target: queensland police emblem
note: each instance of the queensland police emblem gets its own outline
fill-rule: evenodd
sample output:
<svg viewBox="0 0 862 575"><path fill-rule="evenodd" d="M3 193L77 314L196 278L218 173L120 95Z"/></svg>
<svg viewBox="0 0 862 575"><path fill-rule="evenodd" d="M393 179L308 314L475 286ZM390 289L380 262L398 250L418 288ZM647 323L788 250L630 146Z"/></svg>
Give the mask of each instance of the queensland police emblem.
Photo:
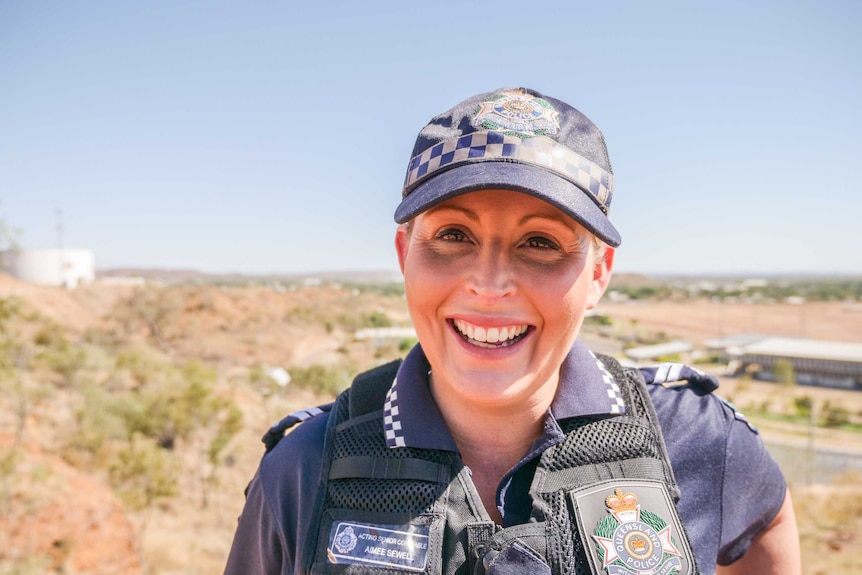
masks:
<svg viewBox="0 0 862 575"><path fill-rule="evenodd" d="M336 535L333 543L336 550L340 553L348 553L353 550L356 546L358 539L351 526L347 526L346 528Z"/></svg>
<svg viewBox="0 0 862 575"><path fill-rule="evenodd" d="M558 113L546 100L520 92L513 93L499 93L492 96L490 100L481 103L473 122L474 127L501 132L506 135L516 136L521 138L542 135L556 135L559 129Z"/></svg>
<svg viewBox="0 0 862 575"><path fill-rule="evenodd" d="M610 575L678 575L682 567L680 558L681 554L674 539L671 527L657 514L640 508L636 494L630 492L624 493L619 489L605 499L608 514L598 522L592 536L595 541L598 555L602 562L602 567Z"/></svg>

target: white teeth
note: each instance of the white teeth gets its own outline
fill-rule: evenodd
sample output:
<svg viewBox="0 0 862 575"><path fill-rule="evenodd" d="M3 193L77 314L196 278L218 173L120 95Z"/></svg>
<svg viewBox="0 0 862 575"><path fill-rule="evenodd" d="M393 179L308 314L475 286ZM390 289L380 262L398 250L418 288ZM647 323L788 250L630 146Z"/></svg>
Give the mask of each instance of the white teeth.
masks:
<svg viewBox="0 0 862 575"><path fill-rule="evenodd" d="M503 346L511 344L514 339L525 333L529 328L526 324L501 327L492 327L486 328L470 324L461 320L454 320L454 324L457 330L474 344L497 344ZM481 347L498 347L494 345L484 345Z"/></svg>

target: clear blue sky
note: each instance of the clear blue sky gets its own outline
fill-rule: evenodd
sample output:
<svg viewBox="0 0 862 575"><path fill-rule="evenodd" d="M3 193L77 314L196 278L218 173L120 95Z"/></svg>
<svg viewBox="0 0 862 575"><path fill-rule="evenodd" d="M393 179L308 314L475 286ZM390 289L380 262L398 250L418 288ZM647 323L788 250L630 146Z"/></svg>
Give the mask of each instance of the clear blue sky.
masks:
<svg viewBox="0 0 862 575"><path fill-rule="evenodd" d="M397 268L392 242L394 212L416 132L433 116L470 95L504 86L524 85L569 102L589 115L606 133L617 186L611 216L624 238L616 260L618 272L862 272L862 108L862 4L855 2L464 2L216 2L39 2L0 0L0 219L21 229L20 245L27 248L56 247L56 209L63 210L64 246L93 249L98 268L125 266L189 268L218 272L301 272Z"/></svg>

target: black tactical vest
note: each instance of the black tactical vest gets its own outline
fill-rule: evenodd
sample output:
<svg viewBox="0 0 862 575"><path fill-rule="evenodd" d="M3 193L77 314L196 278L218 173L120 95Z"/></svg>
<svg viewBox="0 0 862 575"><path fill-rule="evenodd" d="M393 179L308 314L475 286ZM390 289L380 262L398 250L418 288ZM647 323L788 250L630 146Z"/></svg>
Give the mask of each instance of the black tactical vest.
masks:
<svg viewBox="0 0 862 575"><path fill-rule="evenodd" d="M620 387L627 408L624 415L586 416L560 420L566 440L546 450L540 457L530 489L532 508L528 523L502 528L489 519L460 455L446 451L402 447L389 449L384 438L383 403L399 366L397 361L358 376L349 390L340 395L333 406L327 430L322 486L301 560L305 572L317 574L368 574L421 573L429 575L515 575L528 574L689 575L700 574L675 507L678 494L656 415L639 371L623 368L612 358L599 356Z"/></svg>

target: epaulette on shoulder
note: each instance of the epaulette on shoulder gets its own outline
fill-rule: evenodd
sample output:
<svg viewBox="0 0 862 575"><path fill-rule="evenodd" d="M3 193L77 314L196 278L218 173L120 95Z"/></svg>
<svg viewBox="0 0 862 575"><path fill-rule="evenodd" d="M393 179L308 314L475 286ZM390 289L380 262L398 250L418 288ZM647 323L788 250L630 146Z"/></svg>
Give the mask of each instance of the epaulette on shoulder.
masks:
<svg viewBox="0 0 862 575"><path fill-rule="evenodd" d="M696 387L704 393L711 393L719 387L719 383L716 378L697 369L680 363L663 363L655 366L638 368L647 384L660 385L667 387L672 387L690 384Z"/></svg>
<svg viewBox="0 0 862 575"><path fill-rule="evenodd" d="M302 422L312 417L331 411L334 403L330 403L324 405L295 412L285 417L280 421L271 427L262 438L262 442L266 445L266 453L273 449L284 436L285 432L297 424Z"/></svg>

